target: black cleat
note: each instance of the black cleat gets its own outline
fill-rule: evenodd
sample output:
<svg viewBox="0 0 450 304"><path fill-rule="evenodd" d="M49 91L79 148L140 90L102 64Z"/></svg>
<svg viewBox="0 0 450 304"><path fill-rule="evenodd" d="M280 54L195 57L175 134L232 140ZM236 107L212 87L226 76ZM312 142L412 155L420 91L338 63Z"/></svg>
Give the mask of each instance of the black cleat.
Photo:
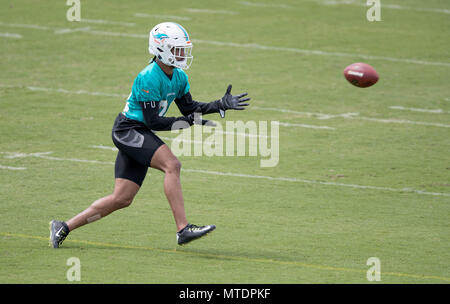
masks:
<svg viewBox="0 0 450 304"><path fill-rule="evenodd" d="M49 244L54 248L59 248L59 247L65 239L69 232L69 229L66 223L61 221L52 220L49 224L50 224L50 237Z"/></svg>
<svg viewBox="0 0 450 304"><path fill-rule="evenodd" d="M183 245L189 242L204 236L215 229L216 225L198 226L192 224L188 224L187 226L178 232L177 233L177 239L178 245Z"/></svg>

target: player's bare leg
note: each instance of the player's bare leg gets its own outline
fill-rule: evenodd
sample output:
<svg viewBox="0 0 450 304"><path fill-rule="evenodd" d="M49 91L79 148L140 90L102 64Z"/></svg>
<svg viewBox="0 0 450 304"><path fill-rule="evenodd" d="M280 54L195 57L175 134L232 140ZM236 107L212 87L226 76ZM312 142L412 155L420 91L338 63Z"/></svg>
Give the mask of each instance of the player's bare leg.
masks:
<svg viewBox="0 0 450 304"><path fill-rule="evenodd" d="M126 179L117 178L115 181L115 186L112 194L97 200L85 210L69 220L66 223L71 231L84 225L92 222L106 216L115 211L129 206L132 202L140 187L135 183Z"/></svg>
<svg viewBox="0 0 450 304"><path fill-rule="evenodd" d="M64 240L70 231L97 220L108 215L117 210L129 206L132 202L140 187L135 183L126 179L117 178L115 181L115 186L112 194L97 200L86 209L66 222L58 221L54 220L50 222L50 245L55 248L58 248Z"/></svg>
<svg viewBox="0 0 450 304"><path fill-rule="evenodd" d="M186 218L180 178L181 163L179 161L172 152L166 144L160 146L153 156L151 163L151 167L161 170L165 173L164 184L164 191L171 207L177 228L177 241L179 245L183 245L191 241L204 236L215 229L215 225L200 226L189 224Z"/></svg>
<svg viewBox="0 0 450 304"><path fill-rule="evenodd" d="M164 188L165 194L170 204L178 231L185 227L188 223L185 212L184 203L180 178L181 163L172 152L167 145L161 145L154 154L151 161L151 167L161 170L165 173L164 182Z"/></svg>

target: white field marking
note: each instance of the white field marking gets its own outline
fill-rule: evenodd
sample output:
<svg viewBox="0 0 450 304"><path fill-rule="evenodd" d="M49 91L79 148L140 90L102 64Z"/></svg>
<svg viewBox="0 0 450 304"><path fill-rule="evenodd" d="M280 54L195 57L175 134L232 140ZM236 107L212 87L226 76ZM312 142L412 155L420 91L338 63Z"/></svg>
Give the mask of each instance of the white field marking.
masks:
<svg viewBox="0 0 450 304"><path fill-rule="evenodd" d="M440 109L430 109L414 108L399 106L391 106L388 108L398 110L403 110L417 112L434 113L440 114L443 113L447 113Z"/></svg>
<svg viewBox="0 0 450 304"><path fill-rule="evenodd" d="M40 87L28 86L24 87L26 88L33 91L39 91L54 92L68 94L88 95L97 96L118 97L125 97L125 98L129 95L121 94L110 93L100 92L91 92L83 90L81 90L73 91L60 88L56 89Z"/></svg>
<svg viewBox="0 0 450 304"><path fill-rule="evenodd" d="M300 112L284 109L274 108L270 108L252 107L252 109L274 111L288 113L293 113L303 115L310 117L315 117L319 119L339 118L350 119L357 119L375 122L384 123L410 124L417 125L433 126L438 127L443 127L448 128L450 125L447 124L437 123L405 120L401 119L384 119L368 117L359 116L358 113L330 114L318 113L304 112Z"/></svg>
<svg viewBox="0 0 450 304"><path fill-rule="evenodd" d="M207 9L189 8L185 8L184 10L191 13L197 13L216 14L220 14L235 15L239 14L238 12L226 10L215 10Z"/></svg>
<svg viewBox="0 0 450 304"><path fill-rule="evenodd" d="M267 46L258 44L246 44L229 42L225 42L206 40L201 40L193 39L192 41L195 43L202 43L220 46L224 46L255 49L271 51L279 52L280 51L296 53L307 55L317 55L335 57L350 57L354 58L357 57L368 60L378 60L394 62L408 63L412 64L429 65L441 66L450 67L450 62L435 62L415 59L399 58L390 57L382 56L376 56L361 54L355 54L335 52L330 52L318 50L311 50L294 48L282 47Z"/></svg>
<svg viewBox="0 0 450 304"><path fill-rule="evenodd" d="M53 153L51 152L45 152L29 153L11 152L2 152L0 153L7 155L3 158L12 159L18 158L35 157L41 157Z"/></svg>
<svg viewBox="0 0 450 304"><path fill-rule="evenodd" d="M20 28L26 28L39 30L43 30L54 31L54 33L65 33L72 29L62 28L53 28L45 26L36 25L30 24L16 24L4 23L0 22L0 26L4 26ZM125 33L117 32L112 32L92 30L86 30L86 28L80 28L84 30L78 32L80 32L89 33L93 35L108 36L122 37L141 38L148 38L148 35L140 34Z"/></svg>
<svg viewBox="0 0 450 304"><path fill-rule="evenodd" d="M91 28L89 27L85 27L83 28L68 28L58 29L53 32L56 34L64 34L78 32L85 32L90 31Z"/></svg>
<svg viewBox="0 0 450 304"><path fill-rule="evenodd" d="M12 38L19 39L23 38L23 36L19 34L13 33L0 33L0 37L8 38Z"/></svg>
<svg viewBox="0 0 450 304"><path fill-rule="evenodd" d="M4 154L7 155L3 158L22 158L33 157L45 159L49 160L64 161L79 162L83 163L102 164L106 164L110 165L115 163L114 162L110 162L93 160L88 160L72 158L62 158L49 156L49 154L51 154L54 152L43 152L31 153L11 152L0 152L0 154Z"/></svg>
<svg viewBox="0 0 450 304"><path fill-rule="evenodd" d="M166 19L183 20L188 21L192 19L189 17L180 16L170 15L161 15L153 14L139 13L135 13L134 16L137 17L141 17L146 18L150 17L162 19Z"/></svg>
<svg viewBox="0 0 450 304"><path fill-rule="evenodd" d="M259 7L270 8L282 8L284 9L291 8L293 7L285 4L270 4L257 2L241 1L238 3L245 6Z"/></svg>
<svg viewBox="0 0 450 304"><path fill-rule="evenodd" d="M214 171L203 170L193 169L182 169L183 171L188 172L208 174L214 175L240 177L258 179L262 179L279 181L303 183L314 184L329 185L362 189L367 189L384 191L401 192L406 192L419 194L439 196L449 196L450 198L450 193L428 192L426 191L407 188L400 189L396 188L373 186L368 186L353 184L348 184L332 182L327 182L285 177L273 177L267 176L253 175L234 173L230 173Z"/></svg>
<svg viewBox="0 0 450 304"><path fill-rule="evenodd" d="M26 170L26 168L24 167L18 167L6 166L0 165L0 169L13 170Z"/></svg>
<svg viewBox="0 0 450 304"><path fill-rule="evenodd" d="M124 98L128 97L128 95L122 94L109 93L101 92L93 92L82 90L73 91L60 88L55 89L55 88L36 87L34 86L18 86L1 84L0 82L0 87L11 88L24 88L28 89L32 91L55 92L59 93L70 94L88 95L97 96L118 97Z"/></svg>
<svg viewBox="0 0 450 304"><path fill-rule="evenodd" d="M336 128L325 126L320 126L305 124L291 123L283 122L279 122L280 127L281 126L290 127L297 127L313 129L323 129L332 130L336 130Z"/></svg>
<svg viewBox="0 0 450 304"><path fill-rule="evenodd" d="M115 147L106 146L102 145L92 145L88 147L99 149L114 151L118 151L119 150Z"/></svg>
<svg viewBox="0 0 450 304"><path fill-rule="evenodd" d="M266 111L273 111L285 113L289 113L301 115L309 117L314 117L318 119L324 119L322 120L339 117L344 117L344 118L353 116L357 116L360 114L358 113L353 113L333 114L320 113L308 112L294 111L294 110L278 108L252 106L251 109L261 110Z"/></svg>
<svg viewBox="0 0 450 304"><path fill-rule="evenodd" d="M291 113L303 115L310 117L315 117L319 119L341 118L350 119L357 119L383 123L387 123L408 124L441 127L450 127L450 125L445 124L416 121L397 119L384 119L358 116L359 113L328 114L323 113L303 112L295 111L286 109L258 107L253 106L252 109L260 110L275 111L285 113ZM121 94L98 92L91 92L83 90L73 91L60 88L58 89L39 87L29 86L25 86L23 87L34 91L55 92L69 94L83 94L97 96L118 97L125 98L129 96L125 94ZM319 126L303 124L280 122L280 126L320 129L327 129L334 130L335 128L324 126ZM0 84L0 87L15 88L24 88L21 86L17 86Z"/></svg>
<svg viewBox="0 0 450 304"><path fill-rule="evenodd" d="M428 12L439 13L450 14L450 10L448 9L434 8L421 8L406 6L395 4L386 4L382 3L381 5L382 9L387 8L391 9L406 10L413 10L421 12ZM349 0L340 0L342 1L334 0L327 0L323 1L319 1L319 4L326 5L354 5L367 7L366 2L367 1Z"/></svg>
<svg viewBox="0 0 450 304"><path fill-rule="evenodd" d="M113 32L105 31L91 30L86 32L87 33L94 35L104 36L121 37L139 38L143 38L148 39L148 34L135 34L129 33Z"/></svg>
<svg viewBox="0 0 450 304"><path fill-rule="evenodd" d="M427 65L450 67L450 62L438 62L415 59L399 58L380 56L376 56L361 54L355 54L335 52L330 52L318 50L312 50L293 48L283 48L271 46L267 46L258 44L248 44L207 40L201 40L193 39L193 43L201 43L219 46L223 46L254 49L270 51L277 51L297 53L307 55L316 55L334 57L344 57L357 58L369 60L379 60L393 62ZM115 32L92 30L80 31L88 34L104 36L124 37L148 39L148 34L138 34ZM0 22L0 26L7 26L29 28L45 30L51 30L51 28L37 25L17 24L6 24ZM56 29L56 31L64 29Z"/></svg>
<svg viewBox="0 0 450 304"><path fill-rule="evenodd" d="M349 119L357 119L369 121L384 123L389 123L406 124L419 125L430 126L439 127L450 128L450 124L434 123L429 122L413 121L401 119L383 119L367 117L349 117Z"/></svg>
<svg viewBox="0 0 450 304"><path fill-rule="evenodd" d="M16 24L6 23L0 22L0 26L4 26L20 28L26 28L40 30L51 30L54 29L46 26L45 26L30 24Z"/></svg>
<svg viewBox="0 0 450 304"><path fill-rule="evenodd" d="M25 88L35 91L55 92L69 94L83 94L97 96L120 97L126 98L129 95L115 94L111 93L93 92L89 92L84 90L72 91L66 90L61 88L57 89L44 88L42 87L25 86ZM331 127L325 126L318 126L306 124L289 123L285 122L279 122L279 125L289 127L298 127L314 129L325 129L334 130L336 129ZM238 133L240 132L235 133L228 131L216 131L217 133L228 134L235 134L239 136L253 137L264 138L269 138L272 136L261 135L246 133ZM320 114L324 117L331 118L329 114ZM16 86L11 86L0 84L0 87L14 87Z"/></svg>
<svg viewBox="0 0 450 304"><path fill-rule="evenodd" d="M114 21L98 19L91 19L81 18L80 22L86 23L97 24L115 25L119 25L131 27L137 25L134 23L117 21Z"/></svg>
<svg viewBox="0 0 450 304"><path fill-rule="evenodd" d="M328 185L361 189L377 190L381 191L402 192L412 193L424 195L443 196L450 197L450 193L431 192L409 188L404 188L400 189L396 188L350 184L331 182L327 182L312 180L308 180L289 177L276 177L235 173L214 171L194 169L188 169L182 168L181 170L185 172L206 174L222 176L240 177L256 179L262 179L285 182L305 183L310 184ZM49 160L64 161L97 164L114 165L114 162L91 160L72 158L63 158L48 156L51 152L24 153L18 152L0 152L1 154L5 154L10 156L14 156L14 158L21 157L35 157Z"/></svg>

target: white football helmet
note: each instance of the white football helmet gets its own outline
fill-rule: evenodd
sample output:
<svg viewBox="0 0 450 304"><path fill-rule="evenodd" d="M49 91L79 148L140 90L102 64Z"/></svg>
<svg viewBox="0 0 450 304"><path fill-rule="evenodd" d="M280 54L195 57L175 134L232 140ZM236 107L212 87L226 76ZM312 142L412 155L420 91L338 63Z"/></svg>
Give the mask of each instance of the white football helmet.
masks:
<svg viewBox="0 0 450 304"><path fill-rule="evenodd" d="M157 57L164 64L178 68L185 69L189 68L193 60L192 51L192 43L186 30L179 24L171 22L165 22L157 25L149 32L149 52Z"/></svg>

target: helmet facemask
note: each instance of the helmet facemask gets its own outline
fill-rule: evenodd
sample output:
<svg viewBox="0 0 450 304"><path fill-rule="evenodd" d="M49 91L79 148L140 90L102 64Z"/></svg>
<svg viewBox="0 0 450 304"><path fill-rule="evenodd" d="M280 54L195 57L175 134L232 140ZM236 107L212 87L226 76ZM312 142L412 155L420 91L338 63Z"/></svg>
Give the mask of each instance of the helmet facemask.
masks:
<svg viewBox="0 0 450 304"><path fill-rule="evenodd" d="M193 60L192 51L192 45L187 45L189 46L176 46L171 48L172 58L169 59L170 62L172 62L172 65L178 68L185 69L189 69L190 65L191 65Z"/></svg>

